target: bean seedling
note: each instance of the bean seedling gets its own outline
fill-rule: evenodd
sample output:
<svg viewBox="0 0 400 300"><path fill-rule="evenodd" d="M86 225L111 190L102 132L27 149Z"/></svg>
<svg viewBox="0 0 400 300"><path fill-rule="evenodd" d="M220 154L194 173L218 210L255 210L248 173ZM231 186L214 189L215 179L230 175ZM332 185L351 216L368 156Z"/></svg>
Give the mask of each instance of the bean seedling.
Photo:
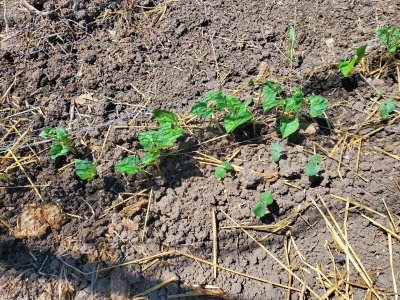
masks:
<svg viewBox="0 0 400 300"><path fill-rule="evenodd" d="M388 51L392 54L396 53L398 45L399 45L400 37L400 29L392 25L393 26L386 27L382 27L377 30L376 35L380 42L387 46Z"/></svg>
<svg viewBox="0 0 400 300"><path fill-rule="evenodd" d="M312 177L310 176L315 176L319 173L320 169L319 163L320 164L322 160L321 156L317 155L313 155L310 158L310 160L307 164L305 168L305 172L307 176Z"/></svg>
<svg viewBox="0 0 400 300"><path fill-rule="evenodd" d="M272 205L273 201L272 193L269 191L267 192L261 193L259 197L259 201L258 201L253 205L252 210L254 214L258 217L263 218L261 217L265 216L267 210L267 206Z"/></svg>
<svg viewBox="0 0 400 300"><path fill-rule="evenodd" d="M389 116L389 114L396 110L396 104L394 100L390 98L388 98L382 102L379 108L381 118L383 119L381 120L387 120Z"/></svg>
<svg viewBox="0 0 400 300"><path fill-rule="evenodd" d="M138 137L140 145L147 151L141 158L133 155L128 156L118 163L115 166L118 171L130 174L135 174L138 172L144 172L145 167L154 161L158 169L159 163L159 158L161 151L172 147L176 140L183 135L184 129L179 124L179 120L177 115L169 111L160 109L157 109L152 112L159 124L159 130L150 130L140 133Z"/></svg>
<svg viewBox="0 0 400 300"><path fill-rule="evenodd" d="M254 125L254 118L252 114L248 109L248 106L252 103L252 99L247 99L242 102L237 98L233 96L227 95L221 91L209 91L202 100L197 101L192 107L191 112L192 115L203 117L210 117L211 120L215 120L214 113L215 115L215 110L220 111L225 111L226 113L223 120L223 126L226 132L229 133L233 132L237 127L249 121L252 121Z"/></svg>
<svg viewBox="0 0 400 300"><path fill-rule="evenodd" d="M356 51L356 54L351 57L350 59L344 60L339 60L338 65L339 70L340 70L343 75L343 76L347 77L350 72L357 63L359 63L364 56L366 51L367 45L362 45L364 46L360 46Z"/></svg>
<svg viewBox="0 0 400 300"><path fill-rule="evenodd" d="M54 128L46 127L39 135L40 137L45 138L51 138L52 142L51 148L49 153L51 158L55 159L60 156L64 155L70 152L75 152L74 148L71 141L70 137L67 131L64 127L58 127Z"/></svg>
<svg viewBox="0 0 400 300"><path fill-rule="evenodd" d="M328 106L329 103L327 99L318 95L309 95L306 97L299 87L292 87L292 96L288 98L277 98L277 95L283 90L279 84L272 81L268 81L263 86L263 91L264 97L263 106L264 112L274 107L281 106L283 107L283 114L279 117L280 125L280 131L283 138L288 137L299 129L300 123L298 115L303 107L309 106L309 115L314 118L323 114Z"/></svg>
<svg viewBox="0 0 400 300"><path fill-rule="evenodd" d="M227 171L229 171L233 170L233 166L227 161L221 161L221 166L217 166L215 169L215 174L216 178L221 179L225 178L227 175Z"/></svg>
<svg viewBox="0 0 400 300"><path fill-rule="evenodd" d="M281 152L283 149L283 148L282 144L278 141L271 145L271 157L273 161L278 162L280 160L281 156Z"/></svg>

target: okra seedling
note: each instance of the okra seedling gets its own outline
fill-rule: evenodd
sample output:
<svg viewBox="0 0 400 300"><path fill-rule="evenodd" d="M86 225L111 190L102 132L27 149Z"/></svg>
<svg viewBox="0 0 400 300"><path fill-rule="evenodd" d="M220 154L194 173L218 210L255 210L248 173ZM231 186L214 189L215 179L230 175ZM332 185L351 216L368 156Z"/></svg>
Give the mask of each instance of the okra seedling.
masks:
<svg viewBox="0 0 400 300"><path fill-rule="evenodd" d="M51 158L55 159L60 156L64 155L70 152L75 152L73 145L72 147L72 142L69 135L67 131L64 127L58 127L54 128L46 127L39 135L40 137L45 138L51 138L52 142L51 148L49 153Z"/></svg>
<svg viewBox="0 0 400 300"><path fill-rule="evenodd" d="M273 203L273 197L271 192L269 191L267 192L265 192L261 193L259 197L259 201L254 204L252 208L253 213L258 217L262 217L265 216L267 210L267 206L272 205Z"/></svg>
<svg viewBox="0 0 400 300"><path fill-rule="evenodd" d="M310 176L315 176L319 173L320 169L319 163L320 164L322 160L321 156L317 155L313 155L310 158L310 160L307 164L305 168L305 172L307 176L312 177Z"/></svg>
<svg viewBox="0 0 400 300"><path fill-rule="evenodd" d="M343 75L343 76L347 77L350 72L357 63L361 61L361 60L364 56L366 51L367 45L362 45L364 46L360 46L356 51L356 54L351 57L350 59L344 60L339 60L338 65L339 70L340 70Z"/></svg>
<svg viewBox="0 0 400 300"><path fill-rule="evenodd" d="M380 42L387 46L388 51L392 54L396 53L400 40L400 29L392 25L393 26L379 28L376 33L378 38Z"/></svg>
<svg viewBox="0 0 400 300"><path fill-rule="evenodd" d="M396 110L396 104L394 100L390 98L387 99L385 99L381 104L379 108L381 118L383 119L381 120L387 120L389 116L389 114Z"/></svg>
<svg viewBox="0 0 400 300"><path fill-rule="evenodd" d="M233 166L227 161L221 161L221 166L217 166L215 169L215 174L216 178L221 179L225 178L227 175L227 171L229 171L233 170Z"/></svg>
<svg viewBox="0 0 400 300"><path fill-rule="evenodd" d="M83 180L93 179L96 174L96 168L91 161L87 160L74 159L76 160L74 161L76 174Z"/></svg>

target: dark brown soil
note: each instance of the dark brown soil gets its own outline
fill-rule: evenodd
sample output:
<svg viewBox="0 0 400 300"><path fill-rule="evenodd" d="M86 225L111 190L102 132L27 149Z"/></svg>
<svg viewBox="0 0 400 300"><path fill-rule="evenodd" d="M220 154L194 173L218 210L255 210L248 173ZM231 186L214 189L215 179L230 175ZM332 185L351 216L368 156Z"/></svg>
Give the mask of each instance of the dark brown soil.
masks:
<svg viewBox="0 0 400 300"><path fill-rule="evenodd" d="M400 147L398 112L387 122L382 122L376 113L356 132L374 109L374 87L393 99L400 99L397 68L386 68L378 78L367 71L360 75L357 68L349 78L343 78L332 63L351 54L351 50L365 43L370 47L366 65L377 67L382 50L375 37L376 27L389 24L399 25L400 4L396 1L181 1L123 1L32 1L32 11L17 1L4 1L0 18L1 40L0 65L0 172L8 178L0 181L0 299L129 299L175 276L173 281L145 295L151 299L161 299L187 293L200 293L204 299L212 299L210 285L223 289L227 297L238 299L287 299L288 289L221 269L214 279L212 266L174 252L157 259L136 263L137 259L176 249L212 263L213 259L212 210L216 210L218 251L217 265L287 286L289 273L264 250L269 251L321 297L330 287L321 285L344 278L349 265L349 289L353 299L363 299L368 292L364 280L334 239L316 205L326 214L325 201L371 279L381 299L393 299L393 277L400 284L400 243L393 234L393 260L389 256L387 232L374 225L366 216L394 231L399 227ZM247 87L248 80L257 78L278 80L288 92L292 86L300 86L306 94L321 94L330 101L326 119L303 119L315 128L314 133L304 130L284 142L284 156L278 165L271 160L271 144L279 138L274 112L266 114L256 103L251 108L257 119L256 137L251 126L243 126L231 136L210 140L222 135L199 119L192 122L200 128L187 130L172 153L165 153L159 169L149 168L151 176L125 175L115 171L114 165L131 151L141 153L136 136L147 125L154 125L150 112L160 106L185 116L194 102L210 90L219 89L232 93L243 87L237 96L258 99L259 89ZM72 134L78 157L95 160L98 174L94 181L84 182L77 177L69 164L74 155L52 161L47 154L50 143L40 141L38 134L44 126L66 126ZM244 169L221 180L215 179L213 166L199 163L199 152L223 160L233 157L232 162ZM266 217L258 220L250 210L260 193L266 190L272 191L275 201ZM248 230L265 248L261 247L240 229L223 227L236 225L227 215L241 225L271 225L290 220L287 226L275 231L270 229ZM314 150L323 156L320 175L310 180L304 173L304 167ZM295 55L291 64L284 59L288 51L288 28L293 24L296 29ZM305 288L304 292L292 291L292 299L317 299L316 295ZM359 143L350 143L352 135L367 136L363 141L358 163ZM330 297L336 300L347 293L344 282ZM358 202L366 207L348 207L339 197ZM384 201L393 216L395 228L391 227ZM293 278L292 287L302 291L303 284ZM291 241L290 264L286 258L287 241ZM339 146L330 159L324 151L331 151L339 142ZM23 171L15 162L11 153L23 164ZM393 58L399 67L399 54ZM343 137L350 144L343 148ZM338 159L343 161L338 173ZM120 264L124 266L102 270Z"/></svg>

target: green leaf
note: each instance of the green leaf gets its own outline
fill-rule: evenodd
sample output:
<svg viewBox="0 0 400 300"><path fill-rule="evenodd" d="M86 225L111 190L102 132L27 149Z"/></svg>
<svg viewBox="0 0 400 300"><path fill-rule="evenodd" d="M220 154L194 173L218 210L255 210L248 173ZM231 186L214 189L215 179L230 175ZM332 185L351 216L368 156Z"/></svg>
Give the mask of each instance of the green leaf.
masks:
<svg viewBox="0 0 400 300"><path fill-rule="evenodd" d="M137 157L133 155L130 155L128 156L119 162L115 165L116 170L117 170L124 173L131 174L135 174L140 171L138 166L140 162L140 159Z"/></svg>
<svg viewBox="0 0 400 300"><path fill-rule="evenodd" d="M260 201L266 205L271 205L273 203L273 199L272 192L268 191L269 192L265 192L261 193L259 197Z"/></svg>
<svg viewBox="0 0 400 300"><path fill-rule="evenodd" d="M305 172L307 176L316 176L320 170L320 169L319 165L315 164L312 162L308 162L305 169Z"/></svg>
<svg viewBox="0 0 400 300"><path fill-rule="evenodd" d="M227 172L226 171L223 167L219 166L218 165L215 169L215 174L216 178L221 179L225 178L227 176Z"/></svg>
<svg viewBox="0 0 400 300"><path fill-rule="evenodd" d="M312 155L310 158L310 162L315 163L313 164L317 164L321 163L322 159L320 155Z"/></svg>
<svg viewBox="0 0 400 300"><path fill-rule="evenodd" d="M263 86L263 93L264 97L263 106L264 111L266 111L281 104L282 104L282 100L278 100L276 99L276 95L282 90L281 86L279 84L272 81L267 81Z"/></svg>
<svg viewBox="0 0 400 300"><path fill-rule="evenodd" d="M55 137L55 133L53 129L49 127L44 128L39 135L42 139L43 138Z"/></svg>
<svg viewBox="0 0 400 300"><path fill-rule="evenodd" d="M261 203L258 202L253 205L252 210L253 212L256 216L261 218L261 217L265 216L266 212L266 210L265 206Z"/></svg>
<svg viewBox="0 0 400 300"><path fill-rule="evenodd" d="M387 46L389 52L393 54L396 52L400 39L400 29L392 25L393 26L386 27L382 27L377 30L377 36L380 41Z"/></svg>
<svg viewBox="0 0 400 300"><path fill-rule="evenodd" d="M226 96L218 98L216 101L216 106L217 110L227 109L238 108L241 104L240 100L234 96L226 95Z"/></svg>
<svg viewBox="0 0 400 300"><path fill-rule="evenodd" d="M274 143L271 146L272 151L271 153L271 157L273 161L278 162L280 160L281 156L281 151L283 150L283 146L282 145L279 141Z"/></svg>
<svg viewBox="0 0 400 300"><path fill-rule="evenodd" d="M304 104L303 100L304 98L304 94L301 90L301 89L297 87L293 87L292 89L293 95L292 93L292 97L285 99L285 105L284 109L285 111L292 110L298 112L300 111Z"/></svg>
<svg viewBox="0 0 400 300"><path fill-rule="evenodd" d="M157 149L165 149L171 147L177 139L183 135L184 129L182 128L174 128L162 127L157 131L156 132L154 141Z"/></svg>
<svg viewBox="0 0 400 300"><path fill-rule="evenodd" d="M158 150L154 150L149 152L148 152L140 158L141 164L145 165L144 166L149 164L154 161L157 160L158 156L160 155L160 151Z"/></svg>
<svg viewBox="0 0 400 300"><path fill-rule="evenodd" d="M310 95L312 96L308 96L308 98L310 102L310 107L309 112L311 117L317 117L323 114L328 106L329 103L327 99L321 96L317 95Z"/></svg>
<svg viewBox="0 0 400 300"><path fill-rule="evenodd" d="M55 159L60 156L67 154L67 153L72 151L72 150L71 146L63 144L57 140L53 141L53 142L49 153L51 158L54 159Z"/></svg>
<svg viewBox="0 0 400 300"><path fill-rule="evenodd" d="M198 101L192 106L191 111L190 113L193 115L203 117L208 117L213 115L214 113L214 108L210 107L208 107L208 104L204 102Z"/></svg>
<svg viewBox="0 0 400 300"><path fill-rule="evenodd" d="M165 110L159 109L155 109L153 112L153 114L157 120L160 124L166 124L164 123L175 125L177 125L179 119L177 115L172 112Z"/></svg>
<svg viewBox="0 0 400 300"><path fill-rule="evenodd" d="M365 55L367 47L367 45L363 45L359 47L356 51L356 63L360 62L361 60Z"/></svg>
<svg viewBox="0 0 400 300"><path fill-rule="evenodd" d="M343 75L343 76L347 77L350 72L353 68L356 62L356 58L354 57L350 58L352 59L346 60L339 60L338 65L338 66L340 70Z"/></svg>
<svg viewBox="0 0 400 300"><path fill-rule="evenodd" d="M378 98L382 97L382 92L381 92L378 90L377 89L374 93L374 97L378 97Z"/></svg>
<svg viewBox="0 0 400 300"><path fill-rule="evenodd" d="M0 173L0 181L8 181L8 177L3 173Z"/></svg>
<svg viewBox="0 0 400 300"><path fill-rule="evenodd" d="M223 125L227 133L231 132L239 126L253 119L253 115L248 111L246 109L246 111L236 114L233 112L229 112L229 113L225 115Z"/></svg>
<svg viewBox="0 0 400 300"><path fill-rule="evenodd" d="M293 49L294 48L295 36L295 30L294 26L290 26L289 29L288 34L289 32L289 39L290 45L290 49Z"/></svg>
<svg viewBox="0 0 400 300"><path fill-rule="evenodd" d="M145 150L150 151L152 150L154 145L155 145L155 141L157 133L157 131L151 130L147 130L149 131L140 132L138 136L138 139L140 144Z"/></svg>
<svg viewBox="0 0 400 300"><path fill-rule="evenodd" d="M254 86L255 85L255 81L252 79L248 81L247 85L250 87Z"/></svg>
<svg viewBox="0 0 400 300"><path fill-rule="evenodd" d="M227 161L221 161L221 163L222 167L226 170L232 170L233 168L232 164Z"/></svg>
<svg viewBox="0 0 400 300"><path fill-rule="evenodd" d="M75 159L75 170L77 175L83 180L92 179L96 174L96 168L91 161L85 160Z"/></svg>
<svg viewBox="0 0 400 300"><path fill-rule="evenodd" d="M389 114L396 110L396 104L394 100L390 98L389 98L382 102L379 108L381 117L383 120L387 120L389 116Z"/></svg>
<svg viewBox="0 0 400 300"><path fill-rule="evenodd" d="M297 131L299 128L299 120L296 116L296 118L289 118L285 116L280 118L280 132L283 138L285 138Z"/></svg>
<svg viewBox="0 0 400 300"><path fill-rule="evenodd" d="M67 130L63 127L59 127L55 128L55 130L56 138L60 141L64 141L69 140L69 136Z"/></svg>

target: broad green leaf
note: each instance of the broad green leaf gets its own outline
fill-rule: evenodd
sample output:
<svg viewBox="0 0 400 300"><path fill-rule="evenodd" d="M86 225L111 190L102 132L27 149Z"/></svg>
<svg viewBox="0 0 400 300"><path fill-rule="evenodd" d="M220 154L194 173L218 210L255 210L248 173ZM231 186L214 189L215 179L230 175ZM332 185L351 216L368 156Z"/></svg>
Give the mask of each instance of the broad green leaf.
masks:
<svg viewBox="0 0 400 300"><path fill-rule="evenodd" d="M153 114L157 120L160 124L166 124L164 123L176 125L177 124L179 119L177 115L172 112L165 110L159 109L155 109L153 112Z"/></svg>
<svg viewBox="0 0 400 300"><path fill-rule="evenodd" d="M75 159L75 170L77 175L83 180L92 179L96 174L96 168L91 161L85 160Z"/></svg>
<svg viewBox="0 0 400 300"><path fill-rule="evenodd" d="M312 155L310 158L310 162L315 163L313 164L317 164L321 163L322 159L320 155Z"/></svg>
<svg viewBox="0 0 400 300"><path fill-rule="evenodd" d="M221 91L210 91L206 93L205 96L202 101L206 103L208 103L212 101L216 101L215 102L221 99L223 99L225 98L225 94Z"/></svg>
<svg viewBox="0 0 400 300"><path fill-rule="evenodd" d="M140 160L143 165L147 165L156 160L159 155L160 155L160 151L159 150L156 150L148 152L140 158Z"/></svg>
<svg viewBox="0 0 400 300"><path fill-rule="evenodd" d="M298 112L300 111L304 104L303 100L304 98L304 94L301 90L301 89L297 87L293 87L292 90L293 93L291 97L286 99L285 100L285 108L284 106L285 111L292 110Z"/></svg>
<svg viewBox="0 0 400 300"><path fill-rule="evenodd" d="M115 165L116 170L117 170L124 173L131 174L135 174L138 172L139 172L138 164L140 163L140 159L137 157L133 155L130 155L128 156L119 162Z"/></svg>
<svg viewBox="0 0 400 300"><path fill-rule="evenodd" d="M281 119L280 117L280 133L281 133L283 138L285 138L297 131L299 128L299 120L297 117L295 118L282 117Z"/></svg>
<svg viewBox="0 0 400 300"><path fill-rule="evenodd" d="M259 197L260 201L266 205L271 205L273 203L273 199L272 192L268 191L269 192L265 192L261 193Z"/></svg>
<svg viewBox="0 0 400 300"><path fill-rule="evenodd" d="M319 165L315 164L311 161L307 163L305 170L306 175L309 176L316 176L320 170L320 169Z"/></svg>
<svg viewBox="0 0 400 300"><path fill-rule="evenodd" d="M278 162L280 160L281 156L282 155L278 152L273 152L275 151L271 152L271 157L273 161Z"/></svg>
<svg viewBox="0 0 400 300"><path fill-rule="evenodd" d="M396 110L396 104L394 100L389 98L382 102L379 108L381 117L383 120L387 120L389 116L389 114Z"/></svg>
<svg viewBox="0 0 400 300"><path fill-rule="evenodd" d="M155 142L157 150L158 149L163 149L171 147L177 139L183 135L184 129L182 128L175 128L161 127L157 132L156 130L155 138L154 142Z"/></svg>
<svg viewBox="0 0 400 300"><path fill-rule="evenodd" d="M263 93L264 97L263 106L264 111L266 111L281 104L282 104L282 100L278 100L276 99L276 95L282 90L281 86L279 84L272 81L267 81L263 86Z"/></svg>
<svg viewBox="0 0 400 300"><path fill-rule="evenodd" d="M60 156L67 154L68 152L72 152L72 150L71 146L63 144L57 140L56 140L54 141L53 141L49 154L52 159L55 159Z"/></svg>
<svg viewBox="0 0 400 300"><path fill-rule="evenodd" d="M220 98L216 100L216 106L217 110L227 109L229 110L233 108L237 108L239 107L241 103L239 99L233 96L227 95L225 96Z"/></svg>
<svg viewBox="0 0 400 300"><path fill-rule="evenodd" d="M141 132L139 133L138 138L140 144L145 150L150 151L152 150L154 145L155 145L155 141L157 133L157 131L151 130L147 130L149 131Z"/></svg>
<svg viewBox="0 0 400 300"><path fill-rule="evenodd" d="M377 30L377 36L380 41L387 46L389 52L393 54L396 52L400 39L400 29L392 25L393 26L386 27L382 27Z"/></svg>
<svg viewBox="0 0 400 300"><path fill-rule="evenodd" d="M253 119L253 115L248 111L247 110L239 114L234 114L236 113L230 112L225 115L223 125L227 133L231 132L239 126Z"/></svg>
<svg viewBox="0 0 400 300"><path fill-rule="evenodd" d="M214 113L214 108L210 107L208 107L208 104L203 102L198 101L192 106L191 111L190 113L193 115L203 117L208 117L213 115Z"/></svg>
<svg viewBox="0 0 400 300"><path fill-rule="evenodd" d="M42 138L55 137L55 134L53 129L49 127L47 127L43 129L39 135Z"/></svg>
<svg viewBox="0 0 400 300"><path fill-rule="evenodd" d="M245 100L239 104L236 108L237 108L237 114L241 114L246 112L248 107L253 101L252 99L247 99Z"/></svg>
<svg viewBox="0 0 400 300"><path fill-rule="evenodd" d="M63 127L57 127L56 129L55 127L56 138L60 141L68 140L69 138L69 136L67 130Z"/></svg>
<svg viewBox="0 0 400 300"><path fill-rule="evenodd" d="M354 57L350 58L352 59L346 60L339 60L338 65L338 66L340 70L343 75L343 76L347 77L350 72L353 68L356 62L356 58Z"/></svg>
<svg viewBox="0 0 400 300"><path fill-rule="evenodd" d="M218 179L222 179L226 177L227 176L227 172L226 171L223 167L219 166L218 165L215 169L215 175Z"/></svg>
<svg viewBox="0 0 400 300"><path fill-rule="evenodd" d="M261 217L265 216L266 212L266 210L265 206L261 203L258 202L253 205L252 210L253 212L256 216L261 218Z"/></svg>
<svg viewBox="0 0 400 300"><path fill-rule="evenodd" d="M221 161L221 163L222 167L226 170L232 170L233 168L232 164L227 161Z"/></svg>
<svg viewBox="0 0 400 300"><path fill-rule="evenodd" d="M311 117L317 117L323 114L328 106L329 103L327 99L321 96L317 95L310 95L312 96L308 96L308 98L310 102L310 107L309 112Z"/></svg>

